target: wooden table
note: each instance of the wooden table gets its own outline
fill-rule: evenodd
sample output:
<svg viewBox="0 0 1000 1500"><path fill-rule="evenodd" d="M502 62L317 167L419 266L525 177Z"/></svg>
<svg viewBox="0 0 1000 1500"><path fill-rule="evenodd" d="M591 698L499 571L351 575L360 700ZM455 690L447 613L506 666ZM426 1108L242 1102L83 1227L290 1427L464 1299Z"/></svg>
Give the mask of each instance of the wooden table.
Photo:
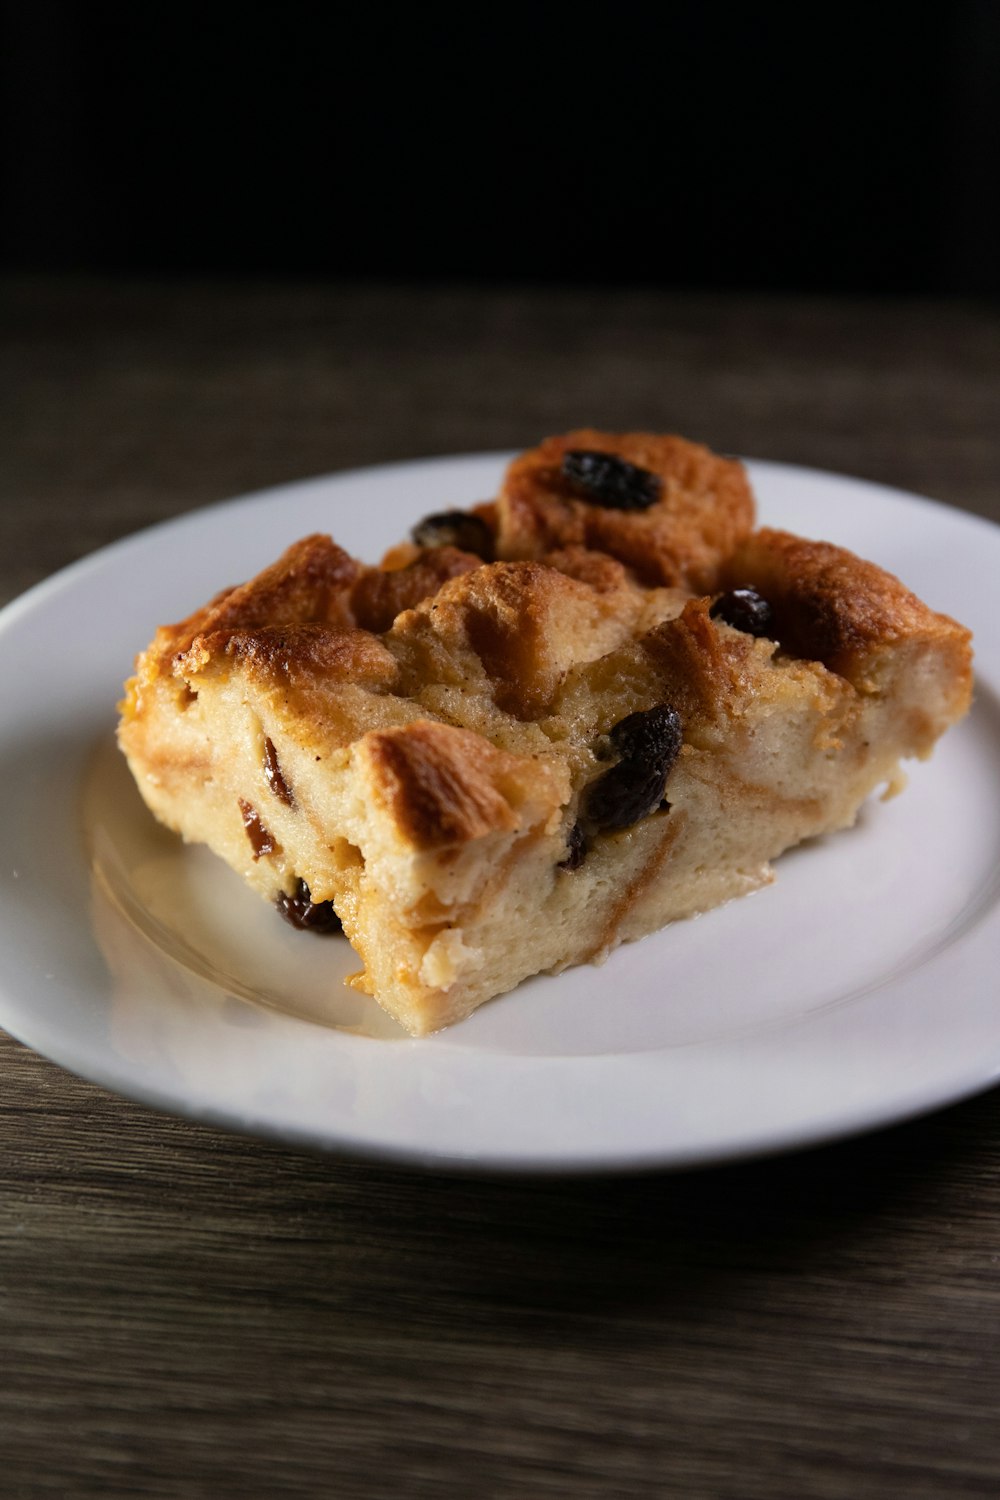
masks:
<svg viewBox="0 0 1000 1500"><path fill-rule="evenodd" d="M1000 1091L851 1144L691 1175L601 1179L480 1180L336 1161L179 1122L118 1099L0 1037L0 1497L568 1496L941 1497L1000 1494ZM82 554L152 521L275 481L410 455L516 447L577 423L676 429L722 449L816 465L889 482L1000 519L1000 319L987 307L682 296L647 293L18 281L4 286L0 602Z"/></svg>

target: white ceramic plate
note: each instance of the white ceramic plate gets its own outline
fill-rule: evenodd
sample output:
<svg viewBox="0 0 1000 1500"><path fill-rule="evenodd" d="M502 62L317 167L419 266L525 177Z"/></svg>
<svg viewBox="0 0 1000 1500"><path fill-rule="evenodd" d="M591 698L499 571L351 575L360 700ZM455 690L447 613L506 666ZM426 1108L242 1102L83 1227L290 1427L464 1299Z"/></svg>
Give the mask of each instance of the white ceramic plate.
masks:
<svg viewBox="0 0 1000 1500"><path fill-rule="evenodd" d="M913 774L904 797L866 807L856 829L784 856L773 887L616 952L605 966L534 979L444 1034L414 1042L336 980L353 966L346 942L295 934L205 851L185 848L150 821L112 744L116 701L133 657L160 622L181 617L223 586L251 575L300 534L327 529L352 552L373 560L420 515L490 496L504 460L493 455L392 466L296 484L199 512L112 546L43 584L0 614L0 830L0 1023L21 1040L77 1073L151 1105L234 1128L347 1153L489 1169L608 1169L692 1165L822 1141L910 1116L985 1088L1000 1076L1000 781L1000 626L994 600L1000 571L1000 528L924 500L857 481L769 464L751 465L762 522L839 542L892 569L930 603L970 623L977 635L977 699L972 713Z"/></svg>

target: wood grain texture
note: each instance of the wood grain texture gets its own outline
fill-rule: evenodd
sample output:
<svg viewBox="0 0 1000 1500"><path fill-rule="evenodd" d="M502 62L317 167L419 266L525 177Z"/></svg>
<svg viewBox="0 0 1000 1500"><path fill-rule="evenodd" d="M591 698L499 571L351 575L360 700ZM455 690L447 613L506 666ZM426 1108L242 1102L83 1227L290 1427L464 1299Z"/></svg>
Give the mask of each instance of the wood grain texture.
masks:
<svg viewBox="0 0 1000 1500"><path fill-rule="evenodd" d="M996 1496L1000 1475L1000 1092L852 1143L712 1172L610 1179L475 1180L335 1160L225 1135L114 1098L0 1036L0 1497L480 1496L909 1497ZM1000 319L983 307L673 298L650 294L123 285L10 281L2 291L0 599L137 526L257 486L349 465L427 453L524 445L568 425L673 427L721 448L848 471L918 490L1000 519Z"/></svg>

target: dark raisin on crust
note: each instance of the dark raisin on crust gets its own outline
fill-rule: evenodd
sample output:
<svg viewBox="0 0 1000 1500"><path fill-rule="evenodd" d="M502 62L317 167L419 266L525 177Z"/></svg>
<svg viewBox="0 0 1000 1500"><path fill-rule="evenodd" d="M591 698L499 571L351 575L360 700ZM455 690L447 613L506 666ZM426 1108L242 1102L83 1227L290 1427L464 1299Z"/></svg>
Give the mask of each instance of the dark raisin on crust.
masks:
<svg viewBox="0 0 1000 1500"><path fill-rule="evenodd" d="M720 619L734 628L755 637L763 637L767 635L772 624L773 611L769 603L752 588L741 586L719 596L709 609L711 618Z"/></svg>
<svg viewBox="0 0 1000 1500"><path fill-rule="evenodd" d="M683 736L680 716L671 706L659 705L651 709L630 714L611 729L610 740L621 759L592 783L586 795L583 810L586 821L598 832L613 832L629 827L660 807L663 803L667 779L680 751Z"/></svg>
<svg viewBox="0 0 1000 1500"><path fill-rule="evenodd" d="M277 842L261 820L258 812L251 804L242 798L238 798L243 824L253 851L253 858L256 862L260 857L272 854L278 847Z"/></svg>
<svg viewBox="0 0 1000 1500"><path fill-rule="evenodd" d="M430 515L424 518L411 529L411 537L416 545L426 548L450 546L477 556L488 562L493 560L494 550L494 540L490 528L482 518L471 513L455 510Z"/></svg>
<svg viewBox="0 0 1000 1500"><path fill-rule="evenodd" d="M647 509L659 499L662 491L662 482L659 476L614 455L590 450L567 450L562 457L561 472L579 498L604 507L628 511Z"/></svg>
<svg viewBox="0 0 1000 1500"><path fill-rule="evenodd" d="M586 856L586 841L584 831L579 821L572 826L567 839L567 853L565 858L559 862L557 868L569 871L575 870L581 866Z"/></svg>
<svg viewBox="0 0 1000 1500"><path fill-rule="evenodd" d="M292 793L283 775L273 743L269 738L265 736L263 750L263 769L265 779L270 789L279 800L287 806L292 806L294 802Z"/></svg>
<svg viewBox="0 0 1000 1500"><path fill-rule="evenodd" d="M297 879L295 890L291 893L280 892L274 903L280 913L295 929L323 934L337 934L342 932L342 926L330 900L316 903L312 901L308 885L301 879Z"/></svg>

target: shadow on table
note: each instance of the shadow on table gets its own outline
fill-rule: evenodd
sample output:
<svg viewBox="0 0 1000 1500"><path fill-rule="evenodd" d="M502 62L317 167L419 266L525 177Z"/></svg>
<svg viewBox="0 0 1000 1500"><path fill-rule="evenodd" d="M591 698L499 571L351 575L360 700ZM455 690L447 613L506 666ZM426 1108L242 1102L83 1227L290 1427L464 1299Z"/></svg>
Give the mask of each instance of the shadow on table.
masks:
<svg viewBox="0 0 1000 1500"><path fill-rule="evenodd" d="M4 1358L48 1394L22 1460L32 1473L70 1429L74 1471L88 1463L106 1496L136 1475L193 1465L216 1496L317 1494L316 1474L332 1475L330 1494L453 1494L456 1473L476 1473L482 1494L859 1495L950 1495L958 1410L973 1494L995 1494L995 1224L1000 1202L1000 1090L913 1124L817 1151L686 1175L588 1179L478 1180L344 1162L245 1140L140 1110L23 1053L8 1056L31 1087L9 1119L0 1227L8 1299ZM828 1478L834 1432L850 1485ZM395 1475L398 1488L369 1489L370 1475ZM660 1488L668 1466L679 1469L681 1489ZM639 1473L656 1482L655 1490L628 1487Z"/></svg>
<svg viewBox="0 0 1000 1500"><path fill-rule="evenodd" d="M337 1161L148 1115L83 1085L94 1106L75 1134L74 1157L50 1186L58 1198L82 1201L117 1231L101 1245L102 1256L123 1260L129 1283L152 1255L156 1280L168 1285L182 1259L187 1296L220 1294L224 1303L246 1301L293 1320L310 1310L312 1340L345 1316L355 1325L419 1329L436 1322L442 1338L516 1339L525 1328L596 1319L649 1330L659 1314L682 1319L793 1295L804 1284L833 1286L841 1280L884 1290L921 1266L932 1277L934 1256L947 1253L958 1225L969 1243L969 1216L983 1211L983 1196L1000 1197L1000 1090L933 1116L853 1141L779 1158L683 1174L572 1178L472 1178ZM120 1143L119 1159L109 1168L105 1143L110 1128Z"/></svg>

